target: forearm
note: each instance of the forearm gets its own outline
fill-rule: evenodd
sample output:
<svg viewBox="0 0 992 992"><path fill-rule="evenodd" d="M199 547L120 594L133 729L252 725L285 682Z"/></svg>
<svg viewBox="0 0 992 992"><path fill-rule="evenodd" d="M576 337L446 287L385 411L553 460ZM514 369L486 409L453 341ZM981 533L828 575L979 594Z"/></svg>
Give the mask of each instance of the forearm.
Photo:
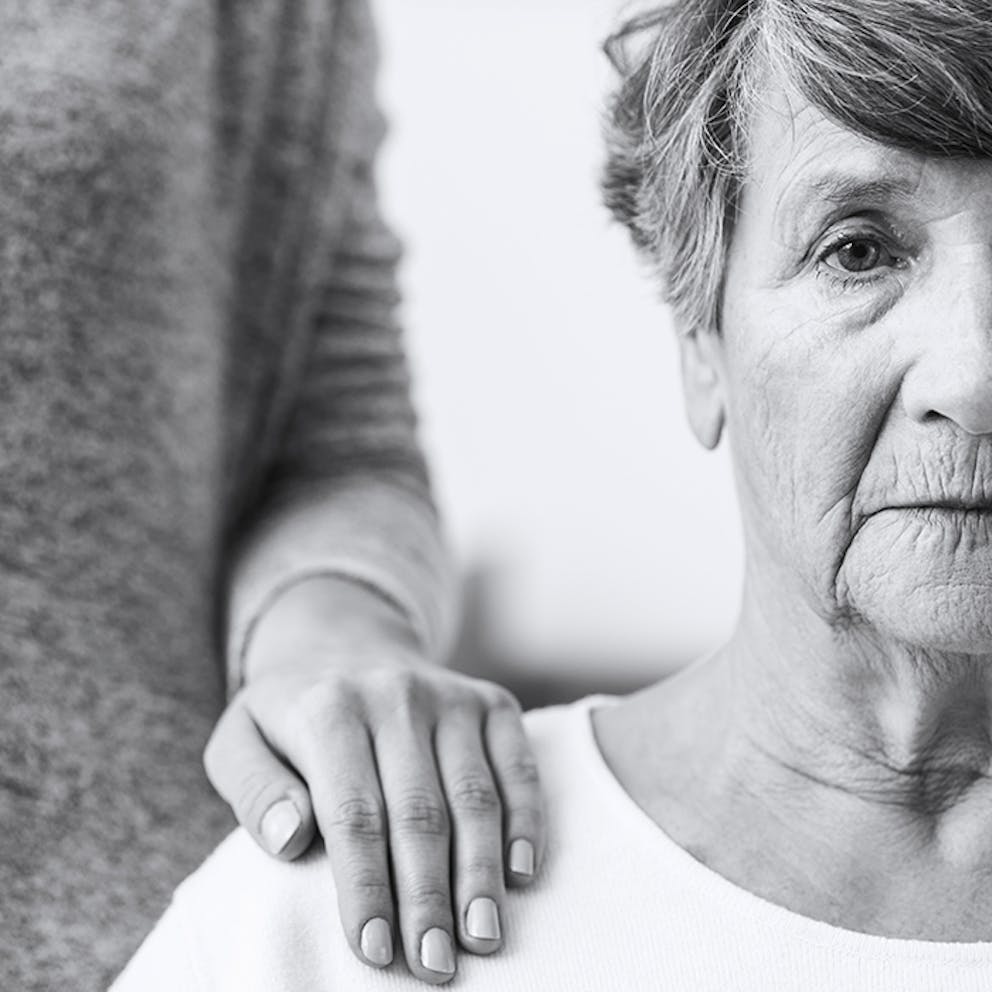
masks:
<svg viewBox="0 0 992 992"><path fill-rule="evenodd" d="M235 692L245 677L245 664L265 619L276 609L282 613L319 603L339 629L353 631L373 618L391 626L404 624L426 659L441 660L447 652L454 620L454 597L449 564L441 541L436 514L427 498L389 475L356 474L290 486L257 513L236 549L228 580L227 663L229 693Z"/></svg>
<svg viewBox="0 0 992 992"><path fill-rule="evenodd" d="M335 228L318 264L319 278L312 288L310 341L299 381L288 383L294 401L256 506L242 522L228 556L226 640L228 687L232 693L241 683L244 659L262 619L297 586L320 577L334 577L359 589L373 607L378 599L405 618L424 658L438 660L445 655L453 622L452 584L416 427L405 347L395 315L400 244L379 216L373 166L384 125L374 101L375 52L368 3L358 0L340 8L335 59L340 68L338 100L347 100L348 114L334 137L334 181L325 196L348 205L341 228ZM352 595L345 606L325 582L329 611L357 611Z"/></svg>

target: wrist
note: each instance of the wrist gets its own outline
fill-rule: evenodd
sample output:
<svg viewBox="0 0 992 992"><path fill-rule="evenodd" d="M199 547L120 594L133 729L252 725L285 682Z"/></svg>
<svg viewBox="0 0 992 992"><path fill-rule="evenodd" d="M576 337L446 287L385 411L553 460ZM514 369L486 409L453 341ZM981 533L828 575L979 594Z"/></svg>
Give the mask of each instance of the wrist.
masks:
<svg viewBox="0 0 992 992"><path fill-rule="evenodd" d="M299 658L314 658L317 654L342 661L368 655L370 645L381 646L391 653L400 653L408 658L423 654L423 647L409 617L402 607L373 585L343 574L320 573L300 577L278 590L262 608L249 627L242 652L242 673L246 683L275 668L281 668Z"/></svg>

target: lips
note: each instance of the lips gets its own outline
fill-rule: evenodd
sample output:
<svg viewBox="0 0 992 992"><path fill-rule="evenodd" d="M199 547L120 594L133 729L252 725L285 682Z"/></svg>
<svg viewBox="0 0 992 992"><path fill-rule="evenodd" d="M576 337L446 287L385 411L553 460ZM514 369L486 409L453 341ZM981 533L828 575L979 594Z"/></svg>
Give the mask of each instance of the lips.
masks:
<svg viewBox="0 0 992 992"><path fill-rule="evenodd" d="M901 504L891 504L881 509L940 510L963 512L992 512L992 503L963 499L946 499L924 501Z"/></svg>
<svg viewBox="0 0 992 992"><path fill-rule="evenodd" d="M912 520L933 526L951 527L958 531L966 528L981 527L983 533L987 533L992 525L992 504L967 500L939 500L941 501L883 505L863 518L883 517L891 513L898 514L908 521Z"/></svg>
<svg viewBox="0 0 992 992"><path fill-rule="evenodd" d="M965 437L947 427L940 429L935 428L935 433L925 435L893 437L892 444L878 445L862 471L854 490L853 511L856 520L889 510L913 512L930 511L936 520L957 515L972 517L992 513L992 434L979 437Z"/></svg>
<svg viewBox="0 0 992 992"><path fill-rule="evenodd" d="M943 498L930 501L895 502L883 504L864 513L865 518L892 511L898 511L916 514L924 514L938 520L943 515L949 517L970 518L984 517L986 515L992 516L992 501L977 501L973 499L957 498Z"/></svg>

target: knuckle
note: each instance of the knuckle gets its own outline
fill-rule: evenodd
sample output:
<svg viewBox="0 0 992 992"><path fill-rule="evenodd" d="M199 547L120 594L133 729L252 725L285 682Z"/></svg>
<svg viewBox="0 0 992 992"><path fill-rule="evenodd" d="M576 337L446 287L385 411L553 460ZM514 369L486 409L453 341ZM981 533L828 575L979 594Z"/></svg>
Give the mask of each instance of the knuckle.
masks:
<svg viewBox="0 0 992 992"><path fill-rule="evenodd" d="M302 692L293 705L292 724L300 728L311 731L325 728L346 713L354 711L349 695L340 681L335 678L328 678L309 686Z"/></svg>
<svg viewBox="0 0 992 992"><path fill-rule="evenodd" d="M459 873L476 878L498 880L502 878L503 868L502 863L494 858L480 856L471 858L459 867Z"/></svg>
<svg viewBox="0 0 992 992"><path fill-rule="evenodd" d="M376 733L387 727L408 735L416 732L416 728L424 723L432 708L418 673L390 670L370 673L365 684L365 697L371 725Z"/></svg>
<svg viewBox="0 0 992 992"><path fill-rule="evenodd" d="M518 787L522 786L530 788L538 788L540 780L539 771L536 761L528 754L521 754L513 756L505 767L505 774L507 781Z"/></svg>
<svg viewBox="0 0 992 992"><path fill-rule="evenodd" d="M235 792L233 804L237 810L244 811L250 815L256 811L260 814L267 805L266 799L271 791L272 783L270 777L260 770L253 770L242 777Z"/></svg>
<svg viewBox="0 0 992 992"><path fill-rule="evenodd" d="M403 833L437 837L448 837L449 825L447 810L436 796L423 793L414 793L403 797L397 804L395 810L391 810L391 816L398 830Z"/></svg>
<svg viewBox="0 0 992 992"><path fill-rule="evenodd" d="M543 828L543 813L540 808L527 805L512 808L510 819L512 824L512 834L533 837L537 836Z"/></svg>
<svg viewBox="0 0 992 992"><path fill-rule="evenodd" d="M405 725L416 723L419 716L429 710L423 687L418 676L411 672L394 673L390 674L390 683L382 689L382 695L385 710L389 718L396 720Z"/></svg>
<svg viewBox="0 0 992 992"><path fill-rule="evenodd" d="M330 828L337 834L353 840L381 840L385 838L386 830L385 816L381 804L371 797L363 796L353 796L338 803L331 821Z"/></svg>
<svg viewBox="0 0 992 992"><path fill-rule="evenodd" d="M492 783L482 776L474 775L458 779L450 786L450 801L452 809L457 813L497 814L501 808L500 799Z"/></svg>
<svg viewBox="0 0 992 992"><path fill-rule="evenodd" d="M370 691L382 696L397 699L409 698L416 694L419 681L419 676L408 668L398 668L388 667L381 669L374 669L365 676L366 683Z"/></svg>
<svg viewBox="0 0 992 992"><path fill-rule="evenodd" d="M491 708L495 713L505 714L520 717L522 710L520 703L514 695L501 687L494 687Z"/></svg>
<svg viewBox="0 0 992 992"><path fill-rule="evenodd" d="M363 905L386 906L392 904L392 889L388 882L379 876L368 872L362 872L353 877L350 882L351 895Z"/></svg>
<svg viewBox="0 0 992 992"><path fill-rule="evenodd" d="M450 913L450 893L446 888L430 880L416 881L411 879L406 886L404 894L407 903L412 909L442 911L446 913Z"/></svg>

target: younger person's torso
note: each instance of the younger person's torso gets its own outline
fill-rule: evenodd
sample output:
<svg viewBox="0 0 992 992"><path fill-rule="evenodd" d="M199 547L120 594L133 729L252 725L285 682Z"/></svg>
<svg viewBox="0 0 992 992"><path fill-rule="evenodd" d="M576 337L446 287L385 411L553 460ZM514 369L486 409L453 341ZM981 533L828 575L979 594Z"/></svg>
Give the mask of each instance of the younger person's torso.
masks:
<svg viewBox="0 0 992 992"><path fill-rule="evenodd" d="M200 753L224 697L215 636L218 552L240 496L256 486L265 461L272 405L306 332L307 258L324 261L332 227L325 165L335 11L346 4L273 0L203 3L192 0L44 0L6 5L0 15L0 610L0 759L0 885L5 891L0 983L4 988L101 988L148 929L177 881L198 862L231 822L202 774Z"/></svg>

